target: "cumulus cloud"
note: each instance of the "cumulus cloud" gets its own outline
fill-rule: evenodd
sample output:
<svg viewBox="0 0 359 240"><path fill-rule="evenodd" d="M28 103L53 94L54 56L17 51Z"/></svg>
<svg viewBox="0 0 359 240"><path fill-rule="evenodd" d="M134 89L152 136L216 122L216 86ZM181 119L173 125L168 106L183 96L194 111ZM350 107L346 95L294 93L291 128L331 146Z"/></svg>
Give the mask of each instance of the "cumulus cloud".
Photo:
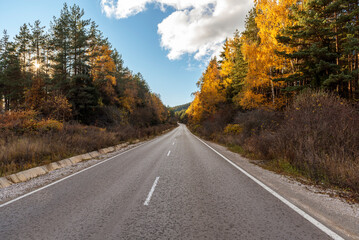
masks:
<svg viewBox="0 0 359 240"><path fill-rule="evenodd" d="M198 60L211 56L218 55L225 38L232 36L236 29L243 30L245 16L253 4L253 0L119 0L115 2L114 0L101 0L102 9L106 16L120 19L129 17L146 10L147 4L158 4L163 10L170 6L175 10L158 25L158 33L161 37L161 46L169 51L168 58L172 60L178 59L185 54L191 54Z"/></svg>

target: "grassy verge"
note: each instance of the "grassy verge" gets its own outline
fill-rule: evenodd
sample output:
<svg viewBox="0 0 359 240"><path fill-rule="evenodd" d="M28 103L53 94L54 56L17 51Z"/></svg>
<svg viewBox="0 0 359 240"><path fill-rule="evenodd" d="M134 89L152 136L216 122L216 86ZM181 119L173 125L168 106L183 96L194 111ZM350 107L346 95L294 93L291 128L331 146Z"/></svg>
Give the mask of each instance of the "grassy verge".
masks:
<svg viewBox="0 0 359 240"><path fill-rule="evenodd" d="M210 119L191 127L197 134L208 139L227 146L231 150L239 153L248 158L259 160L260 165L267 169L297 178L312 184L342 191L347 198L359 201L359 109L346 101L328 93L318 92L306 92L297 96L292 105L282 112L258 110L243 112L239 112L229 124L223 125Z"/></svg>
<svg viewBox="0 0 359 240"><path fill-rule="evenodd" d="M175 127L170 124L165 124L143 128L135 128L129 125L125 126L106 129L92 126L86 126L78 124L64 124L60 130L23 132L21 134L5 130L0 131L0 176L4 176L24 170L73 156L89 152L103 148L116 145L125 142L130 142L136 139L144 140L161 134L164 131Z"/></svg>
<svg viewBox="0 0 359 240"><path fill-rule="evenodd" d="M333 197L340 197L344 199L350 203L359 203L359 194L351 188L340 187L338 184L334 184L330 182L328 178L322 176L319 181L318 178L314 178L308 173L309 171L299 168L291 164L288 160L284 159L278 159L262 160L259 155L252 152L246 151L245 148L239 145L231 144L222 144L224 142L214 141L224 146L229 150L249 159L258 161L252 162L258 165L267 170L290 177L303 184L316 186L323 193L328 194Z"/></svg>

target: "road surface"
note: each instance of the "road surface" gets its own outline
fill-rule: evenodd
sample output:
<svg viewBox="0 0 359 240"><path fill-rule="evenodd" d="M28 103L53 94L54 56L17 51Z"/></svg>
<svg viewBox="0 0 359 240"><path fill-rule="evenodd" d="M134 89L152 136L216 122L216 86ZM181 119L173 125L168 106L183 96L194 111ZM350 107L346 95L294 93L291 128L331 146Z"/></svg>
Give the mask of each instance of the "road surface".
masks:
<svg viewBox="0 0 359 240"><path fill-rule="evenodd" d="M226 161L219 155L190 133L184 125L180 125L178 128L164 135L102 163L0 208L0 239L169 239L331 239L328 235L303 217Z"/></svg>

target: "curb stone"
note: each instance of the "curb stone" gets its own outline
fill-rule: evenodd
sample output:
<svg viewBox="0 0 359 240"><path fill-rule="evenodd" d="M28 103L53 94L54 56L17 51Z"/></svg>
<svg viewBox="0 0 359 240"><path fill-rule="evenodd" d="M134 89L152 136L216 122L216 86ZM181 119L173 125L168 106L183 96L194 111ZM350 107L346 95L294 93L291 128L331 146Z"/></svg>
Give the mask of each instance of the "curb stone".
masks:
<svg viewBox="0 0 359 240"><path fill-rule="evenodd" d="M48 173L57 169L67 167L79 163L79 162L97 158L102 155L105 154L120 150L128 146L130 144L127 142L115 146L101 149L100 150L91 152L65 159L54 162L41 166L36 167L12 174L4 177L0 177L0 188L4 188L12 185L17 183L24 182L37 177ZM140 140L136 140L135 143L141 142Z"/></svg>
<svg viewBox="0 0 359 240"><path fill-rule="evenodd" d="M4 188L9 186L13 184L7 179L8 178L2 177L0 179L0 188Z"/></svg>

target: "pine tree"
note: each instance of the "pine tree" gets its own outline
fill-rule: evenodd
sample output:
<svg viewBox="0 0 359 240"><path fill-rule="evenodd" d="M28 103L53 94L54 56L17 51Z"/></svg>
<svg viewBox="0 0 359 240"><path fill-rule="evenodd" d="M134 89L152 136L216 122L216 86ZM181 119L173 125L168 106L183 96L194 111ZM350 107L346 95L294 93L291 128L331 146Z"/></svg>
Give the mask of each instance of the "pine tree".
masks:
<svg viewBox="0 0 359 240"><path fill-rule="evenodd" d="M30 23L31 33L30 37L32 58L31 61L31 65L36 68L35 70L40 72L43 65L45 61L45 53L44 48L45 50L46 40L47 38L45 32L45 26L41 26L40 27L41 23L39 20L36 20L32 26Z"/></svg>
<svg viewBox="0 0 359 240"><path fill-rule="evenodd" d="M24 101L24 97L25 87L21 71L20 61L17 55L16 51L15 44L9 41L9 36L6 30L4 30L3 35L0 46L1 46L0 55L0 95L4 100L5 107L4 111L13 110L18 108L22 105Z"/></svg>
<svg viewBox="0 0 359 240"><path fill-rule="evenodd" d="M22 72L24 73L29 71L30 61L31 63L31 58L30 53L31 55L30 46L30 42L31 36L30 31L27 24L23 24L20 28L20 30L19 34L15 36L15 42L19 56L21 64Z"/></svg>
<svg viewBox="0 0 359 240"><path fill-rule="evenodd" d="M295 73L283 79L290 84L287 90L292 90L306 88L319 88L326 84L331 75L335 75L339 73L339 68L337 61L339 54L336 48L334 40L337 34L333 29L330 19L332 19L334 14L330 7L331 0L310 0L303 3L303 5L293 6L292 17L296 23L294 26L290 26L285 30L283 35L279 36L278 39L282 44L287 44L296 49L293 53L283 52L278 53L295 62Z"/></svg>
<svg viewBox="0 0 359 240"><path fill-rule="evenodd" d="M87 28L90 24L90 20L84 20L82 19L84 15L84 10L79 7L80 6L74 5L70 9L69 23L70 41L71 68L71 73L74 75L81 73L83 74L86 68L87 68L88 56L86 53L88 48L88 30Z"/></svg>
<svg viewBox="0 0 359 240"><path fill-rule="evenodd" d="M64 95L66 95L69 89L70 79L70 42L70 13L67 4L65 3L62 10L59 18L54 17L53 21L51 24L51 44L55 53L52 57L53 67L53 77L51 85L53 90L55 90Z"/></svg>

